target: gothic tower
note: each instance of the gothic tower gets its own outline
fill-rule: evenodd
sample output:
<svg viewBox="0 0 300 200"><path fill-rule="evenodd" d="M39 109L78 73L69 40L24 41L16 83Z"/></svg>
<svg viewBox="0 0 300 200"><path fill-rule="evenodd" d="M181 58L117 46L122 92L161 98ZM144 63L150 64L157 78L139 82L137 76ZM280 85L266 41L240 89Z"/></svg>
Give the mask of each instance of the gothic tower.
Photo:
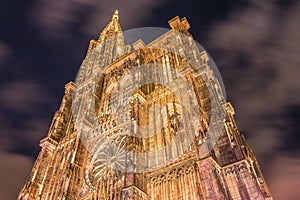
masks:
<svg viewBox="0 0 300 200"><path fill-rule="evenodd" d="M125 45L125 40L120 24L117 10L109 23L102 32L97 40L91 40L87 52L75 81L67 83L61 104L54 116L46 138L40 141L41 150L26 183L19 194L18 199L23 200L91 200L122 199L145 200L183 200L256 199L272 199L258 163L252 151L239 131L233 117L234 111L232 106L225 98L225 92L214 68L214 63L208 55L193 39L188 30L190 26L186 18L175 17L169 21L170 30L146 45L141 39L131 45Z"/></svg>

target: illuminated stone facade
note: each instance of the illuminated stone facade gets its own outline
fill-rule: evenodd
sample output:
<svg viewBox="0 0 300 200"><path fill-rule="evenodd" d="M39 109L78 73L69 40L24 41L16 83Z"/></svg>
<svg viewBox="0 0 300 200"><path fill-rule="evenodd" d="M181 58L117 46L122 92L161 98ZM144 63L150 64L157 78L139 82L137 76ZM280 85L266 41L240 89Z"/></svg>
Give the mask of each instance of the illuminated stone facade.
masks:
<svg viewBox="0 0 300 200"><path fill-rule="evenodd" d="M125 45L117 11L97 40L91 40L86 57L83 62L75 83L71 82L65 85L65 92L60 107L54 116L47 137L40 142L41 150L26 183L20 193L18 199L27 200L37 199L46 200L78 200L115 199L154 200L239 199L272 199L255 156L238 130L233 117L234 109L224 98L224 92L210 65L210 60L206 52L198 49L189 32L189 24L185 18L176 17L169 21L171 30L146 45L140 39L131 46Z"/></svg>

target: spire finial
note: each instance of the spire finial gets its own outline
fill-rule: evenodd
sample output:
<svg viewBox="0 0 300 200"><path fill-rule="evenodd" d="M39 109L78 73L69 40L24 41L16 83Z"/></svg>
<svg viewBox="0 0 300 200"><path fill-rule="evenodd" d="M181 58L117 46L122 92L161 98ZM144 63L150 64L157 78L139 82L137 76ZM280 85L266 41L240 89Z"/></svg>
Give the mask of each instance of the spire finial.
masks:
<svg viewBox="0 0 300 200"><path fill-rule="evenodd" d="M114 20L118 20L119 18L118 14L119 14L118 10L116 10L112 18Z"/></svg>

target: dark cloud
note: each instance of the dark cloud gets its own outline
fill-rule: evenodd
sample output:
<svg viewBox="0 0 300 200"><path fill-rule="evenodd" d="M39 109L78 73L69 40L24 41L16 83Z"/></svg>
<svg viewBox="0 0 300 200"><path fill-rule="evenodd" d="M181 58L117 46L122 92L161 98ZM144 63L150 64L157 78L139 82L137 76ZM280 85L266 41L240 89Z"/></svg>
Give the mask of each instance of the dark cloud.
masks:
<svg viewBox="0 0 300 200"><path fill-rule="evenodd" d="M32 157L36 157L40 149L39 145L39 141L45 137L47 136L47 132L50 125L50 118L48 117L41 117L37 118L31 118L27 120L23 123L23 127L19 128L20 127L8 127L8 131L6 133L13 144L14 145L10 147L9 152L11 152Z"/></svg>
<svg viewBox="0 0 300 200"><path fill-rule="evenodd" d="M13 122L13 119L5 119L6 117L0 115L0 120L3 120L1 124L1 128L0 137L1 137L0 144L0 151L10 152L28 156L34 158L36 157L39 150L39 140L47 136L47 131L49 127L50 123L50 117L23 117L23 122Z"/></svg>
<svg viewBox="0 0 300 200"><path fill-rule="evenodd" d="M2 64L5 63L6 60L9 59L9 58L13 53L11 48L7 45L3 43L2 44L0 40L0 68Z"/></svg>
<svg viewBox="0 0 300 200"><path fill-rule="evenodd" d="M143 1L137 0L119 1L115 0L108 2L104 0L97 1L89 0L43 0L36 3L31 13L32 20L42 32L45 36L58 39L68 36L71 32L73 27L84 34L89 35L94 35L104 28L108 21L111 17L113 12L118 9L121 14L121 20L123 28L128 29L142 24L142 21L151 15L151 9L161 4L161 1L155 0L147 0Z"/></svg>
<svg viewBox="0 0 300 200"><path fill-rule="evenodd" d="M274 197L274 199L284 200L288 199L292 200L297 199L299 199L299 195L300 175L300 160L299 158L291 157L288 155L282 154L284 155L278 155L278 157L272 161L270 167L268 168L271 179L268 181L272 194Z"/></svg>
<svg viewBox="0 0 300 200"><path fill-rule="evenodd" d="M0 151L0 156L1 160L0 165L0 175L1 179L0 184L0 199L7 200L17 199L17 196L19 191L25 182L26 178L29 176L30 170L32 166L33 160L30 158L25 156L3 152Z"/></svg>
<svg viewBox="0 0 300 200"><path fill-rule="evenodd" d="M1 105L7 109L11 109L15 111L30 113L35 112L37 111L31 108L35 107L40 106L47 104L48 102L49 95L45 89L41 84L29 82L23 82L17 80L15 81L7 83L9 84L4 84L1 88L0 86L0 91L1 95L0 100Z"/></svg>
<svg viewBox="0 0 300 200"><path fill-rule="evenodd" d="M50 96L42 84L20 81L16 80L2 85L0 88L0 108L1 112L0 119L0 124L1 128L0 135L1 138L0 143L0 150L8 152L13 152L19 154L26 155L34 158L39 150L38 141L46 136L47 128L50 122L50 117L44 114L46 106L49 106L49 100Z"/></svg>
<svg viewBox="0 0 300 200"><path fill-rule="evenodd" d="M299 104L297 105L293 105L286 108L286 113L282 116L281 117L285 119L291 119L284 124L280 124L279 126L281 131L281 133L290 133L288 134L283 134L281 135L281 139L284 141L280 149L284 151L299 153L300 149L300 142L299 138L300 128L299 124L300 120L300 106Z"/></svg>

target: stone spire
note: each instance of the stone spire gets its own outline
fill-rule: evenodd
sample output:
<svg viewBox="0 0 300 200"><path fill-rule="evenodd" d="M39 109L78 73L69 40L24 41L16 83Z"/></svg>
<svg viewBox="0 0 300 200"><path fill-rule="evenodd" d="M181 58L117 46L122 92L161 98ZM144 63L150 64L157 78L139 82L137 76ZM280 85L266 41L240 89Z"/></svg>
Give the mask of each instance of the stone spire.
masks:
<svg viewBox="0 0 300 200"><path fill-rule="evenodd" d="M118 10L116 10L112 17L112 19L109 23L104 29L101 33L98 40L99 41L101 42L108 38L113 37L111 36L116 35L122 33L122 31L121 27L119 23L119 15Z"/></svg>
<svg viewBox="0 0 300 200"><path fill-rule="evenodd" d="M126 50L125 47L124 38L121 26L119 22L119 14L118 10L116 10L112 17L111 21L110 21L100 34L98 40L95 40L93 38L90 42L87 53L89 55L92 51L92 50L96 48L97 46L105 41L113 40L115 41L111 44L117 48L114 48L119 50L113 52L108 53L112 55L117 55L112 57L114 57L122 55L125 51ZM113 48L107 48L110 49L115 49Z"/></svg>

